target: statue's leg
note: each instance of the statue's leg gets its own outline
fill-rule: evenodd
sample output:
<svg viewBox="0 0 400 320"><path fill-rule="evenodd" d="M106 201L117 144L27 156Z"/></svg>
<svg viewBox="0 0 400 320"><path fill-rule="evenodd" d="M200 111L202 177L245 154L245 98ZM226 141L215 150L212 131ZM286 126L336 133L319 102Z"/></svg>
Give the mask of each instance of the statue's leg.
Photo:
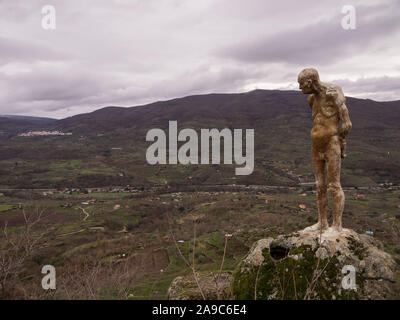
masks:
<svg viewBox="0 0 400 320"><path fill-rule="evenodd" d="M315 230L321 229L324 230L328 229L327 214L328 201L327 184L327 177L325 161L320 155L317 149L312 148L312 164L314 172L316 183L318 214L318 223L310 227L310 229Z"/></svg>
<svg viewBox="0 0 400 320"><path fill-rule="evenodd" d="M341 161L341 148L339 139L335 139L338 137L333 137L328 147L326 154L328 177L328 182L329 190L332 196L332 211L333 219L332 228L339 232L342 230L342 215L344 207L344 203L345 199L344 193L341 187L340 179Z"/></svg>

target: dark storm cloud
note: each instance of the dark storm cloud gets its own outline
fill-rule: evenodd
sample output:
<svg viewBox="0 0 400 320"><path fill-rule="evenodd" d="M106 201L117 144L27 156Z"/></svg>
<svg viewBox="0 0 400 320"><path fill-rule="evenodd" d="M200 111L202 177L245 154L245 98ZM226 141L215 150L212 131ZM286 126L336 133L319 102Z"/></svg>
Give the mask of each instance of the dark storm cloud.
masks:
<svg viewBox="0 0 400 320"><path fill-rule="evenodd" d="M346 30L341 27L341 20L345 14L337 15L327 20L307 25L301 28L295 28L269 36L260 36L250 41L229 46L219 51L219 55L250 63L271 62L279 62L308 65L323 64L336 62L344 57L361 54L375 47L378 41L389 38L392 34L400 30L400 6L394 2L391 6L357 7L356 14L357 19L356 30Z"/></svg>

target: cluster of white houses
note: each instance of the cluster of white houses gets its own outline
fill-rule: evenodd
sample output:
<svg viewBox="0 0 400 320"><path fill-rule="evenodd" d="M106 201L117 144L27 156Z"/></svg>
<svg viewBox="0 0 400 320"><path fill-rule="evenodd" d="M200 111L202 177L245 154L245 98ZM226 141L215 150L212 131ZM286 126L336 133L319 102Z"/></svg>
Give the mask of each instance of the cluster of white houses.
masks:
<svg viewBox="0 0 400 320"><path fill-rule="evenodd" d="M43 136L58 135L62 136L67 135L72 135L72 133L66 133L58 131L28 131L30 132L22 133L18 134L18 136L24 137L39 136Z"/></svg>

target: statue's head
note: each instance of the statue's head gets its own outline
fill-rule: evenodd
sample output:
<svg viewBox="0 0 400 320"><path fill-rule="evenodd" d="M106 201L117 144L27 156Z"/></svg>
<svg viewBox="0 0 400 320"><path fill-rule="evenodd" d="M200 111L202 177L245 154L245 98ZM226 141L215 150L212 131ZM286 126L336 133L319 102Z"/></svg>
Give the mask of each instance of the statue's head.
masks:
<svg viewBox="0 0 400 320"><path fill-rule="evenodd" d="M319 75L317 70L313 68L307 68L305 69L304 69L299 73L298 78L299 88L301 89L302 93L307 94L315 93L315 88L316 86L319 82Z"/></svg>

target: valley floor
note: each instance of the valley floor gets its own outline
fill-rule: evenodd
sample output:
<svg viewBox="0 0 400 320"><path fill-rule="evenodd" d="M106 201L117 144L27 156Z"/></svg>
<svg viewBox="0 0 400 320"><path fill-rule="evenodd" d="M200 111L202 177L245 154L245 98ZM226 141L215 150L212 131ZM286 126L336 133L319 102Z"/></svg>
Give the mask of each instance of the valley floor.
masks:
<svg viewBox="0 0 400 320"><path fill-rule="evenodd" d="M4 271L0 279L0 298L11 299L166 299L168 286L176 276L190 273L177 247L188 261L193 262L193 246L195 238L194 262L197 270L218 272L224 252L225 239L228 239L223 271L231 272L255 241L261 238L293 232L316 222L316 202L312 185L296 188L245 188L241 189L215 186L211 189L171 191L166 188L143 191L108 192L104 191L86 193L76 190L66 193L47 191L28 191L14 190L2 191L0 198L0 226L7 232L0 235L0 257L7 257L10 267L6 278ZM343 224L359 233L373 232L373 236L383 242L385 251L393 255L398 263L400 262L400 189L345 190L346 202ZM57 289L46 291L41 288L42 266L50 264L55 266L57 273ZM25 256L21 253L30 251Z"/></svg>

